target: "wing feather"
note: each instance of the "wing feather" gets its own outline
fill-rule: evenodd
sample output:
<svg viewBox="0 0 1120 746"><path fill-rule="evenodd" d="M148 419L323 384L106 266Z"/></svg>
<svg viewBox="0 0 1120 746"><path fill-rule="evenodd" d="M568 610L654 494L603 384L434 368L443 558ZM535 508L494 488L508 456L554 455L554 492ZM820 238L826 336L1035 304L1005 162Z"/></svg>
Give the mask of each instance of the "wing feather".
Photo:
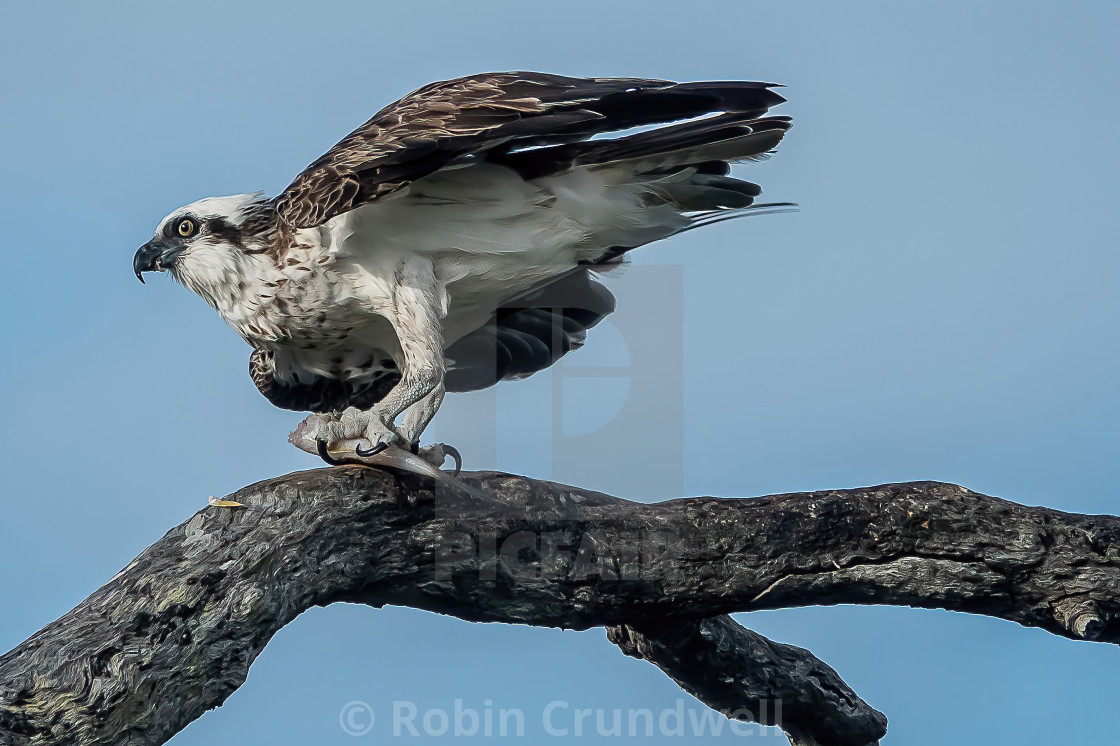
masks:
<svg viewBox="0 0 1120 746"><path fill-rule="evenodd" d="M588 330L614 311L615 299L607 288L592 278L592 268L581 268L518 298L509 300L497 311L486 325L456 342L446 352L448 367L446 384L449 391L469 391L485 388L503 380L523 378L550 367L567 353L581 346Z"/></svg>
<svg viewBox="0 0 1120 746"><path fill-rule="evenodd" d="M770 84L749 82L712 82L677 84L666 80L630 78L576 78L532 72L486 73L428 85L381 110L303 171L275 201L278 214L291 228L313 228L351 209L386 196L462 157L488 152L503 153L515 148L576 142L604 132L698 116L719 111L756 116L784 100Z"/></svg>

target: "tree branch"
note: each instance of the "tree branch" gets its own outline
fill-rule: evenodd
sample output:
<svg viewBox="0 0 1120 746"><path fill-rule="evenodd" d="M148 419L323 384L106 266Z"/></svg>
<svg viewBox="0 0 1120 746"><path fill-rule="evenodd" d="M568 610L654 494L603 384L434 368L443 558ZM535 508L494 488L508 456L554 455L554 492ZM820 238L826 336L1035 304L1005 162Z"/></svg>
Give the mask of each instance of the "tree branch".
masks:
<svg viewBox="0 0 1120 746"><path fill-rule="evenodd" d="M207 710L220 704L244 681L249 666L275 632L308 607L340 601L411 606L469 619L573 628L614 625L613 640L660 666L688 690L719 709L735 709L762 692L781 696L786 729L797 743L872 744L885 731L885 722L807 651L772 643L719 616L734 612L814 604L883 603L963 610L1000 617L1069 637L1118 642L1120 635L1120 519L1025 507L946 484L925 482L746 499L693 498L648 505L569 487L500 474L468 475L473 492L434 487L430 481L357 466L298 473L253 485L229 497L245 509L207 508L163 537L80 605L0 659L0 744L161 744ZM813 708L830 727L808 728Z"/></svg>
<svg viewBox="0 0 1120 746"><path fill-rule="evenodd" d="M708 619L643 623L640 630L634 625L608 627L608 636L624 653L656 664L680 686L702 702L732 718L782 727L794 746L864 746L877 743L886 731L886 717L866 704L840 678L836 672L803 648L777 643L739 625L729 617L721 616Z"/></svg>

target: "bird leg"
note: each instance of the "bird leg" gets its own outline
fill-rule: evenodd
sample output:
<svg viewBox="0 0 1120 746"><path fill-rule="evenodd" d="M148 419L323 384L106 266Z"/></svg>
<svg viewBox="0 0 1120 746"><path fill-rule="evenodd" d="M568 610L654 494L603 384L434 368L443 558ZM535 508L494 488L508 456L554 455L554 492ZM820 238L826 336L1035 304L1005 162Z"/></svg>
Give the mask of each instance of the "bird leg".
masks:
<svg viewBox="0 0 1120 746"><path fill-rule="evenodd" d="M404 441L415 450L418 445L420 436L438 410L444 397L445 389L442 382L427 395L404 410L398 432Z"/></svg>
<svg viewBox="0 0 1120 746"><path fill-rule="evenodd" d="M400 352L394 356L402 377L382 400L366 411L349 407L336 418L314 415L305 420L313 438L326 442L322 449L332 454L345 441L365 441L354 445L354 453L361 458L370 458L394 444L413 449L442 401L445 391L443 346L440 319L446 309L446 291L436 282L431 261L413 258L402 262L394 272L395 288L391 300L378 309L390 322L397 336ZM393 430L393 422L407 410L400 431Z"/></svg>
<svg viewBox="0 0 1120 746"><path fill-rule="evenodd" d="M395 292L389 316L400 345L400 354L397 363L401 373L401 380L387 395L370 410L389 426L404 412L404 418L397 432L406 448L415 448L423 431L441 404L445 391L444 381L445 369L442 331L439 319L446 313L447 299L445 289L438 284L430 261L413 259L401 263L396 276L399 284Z"/></svg>

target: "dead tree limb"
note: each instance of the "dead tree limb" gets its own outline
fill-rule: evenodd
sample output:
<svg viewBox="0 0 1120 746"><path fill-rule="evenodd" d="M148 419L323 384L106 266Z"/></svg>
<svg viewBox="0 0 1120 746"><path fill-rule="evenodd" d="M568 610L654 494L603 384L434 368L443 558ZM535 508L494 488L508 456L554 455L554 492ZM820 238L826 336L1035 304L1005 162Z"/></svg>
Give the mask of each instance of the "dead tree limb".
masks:
<svg viewBox="0 0 1120 746"><path fill-rule="evenodd" d="M219 706L244 680L250 665L276 631L309 607L340 601L411 606L467 619L582 629L604 625L624 651L652 661L701 700L736 717L766 720L751 699L781 698L782 726L797 744L873 745L885 731L885 720L808 651L767 641L722 615L759 609L837 603L894 604L962 610L999 617L1073 638L1120 642L1120 519L1025 507L944 483L924 482L745 499L694 498L645 505L556 484L499 474L466 475L474 491L449 490L418 478L358 466L302 472L249 486L229 497L246 508L206 508L156 542L89 598L0 659L0 744L161 744L211 707Z"/></svg>
<svg viewBox="0 0 1120 746"><path fill-rule="evenodd" d="M866 704L845 684L836 672L805 649L772 641L736 623L728 615L704 619L643 622L640 626L628 625L608 627L608 638L627 654L656 664L689 694L729 717L783 727L793 746L812 746L816 744L849 744L853 746L877 743L886 730L886 717Z"/></svg>

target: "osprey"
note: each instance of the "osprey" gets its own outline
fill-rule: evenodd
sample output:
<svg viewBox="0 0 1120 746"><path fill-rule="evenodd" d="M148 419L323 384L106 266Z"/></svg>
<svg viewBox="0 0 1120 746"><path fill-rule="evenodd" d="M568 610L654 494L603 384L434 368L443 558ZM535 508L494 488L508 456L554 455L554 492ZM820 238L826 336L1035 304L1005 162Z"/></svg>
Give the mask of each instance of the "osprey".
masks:
<svg viewBox="0 0 1120 746"><path fill-rule="evenodd" d="M134 256L134 272L164 271L204 299L252 348L249 370L258 389L276 406L312 413L297 430L328 462L351 452L365 459L394 444L413 449L447 392L474 390L544 369L583 342L585 332L613 310L614 298L592 275L617 264L630 249L709 223L774 205L752 205L760 187L729 176L729 163L764 158L790 128L790 118L764 114L783 100L771 84L756 82L692 82L629 78L574 78L539 73L511 72L484 74L430 84L383 109L307 168L275 199L249 194L204 199L171 212ZM605 138L600 134L630 129L638 131Z"/></svg>

